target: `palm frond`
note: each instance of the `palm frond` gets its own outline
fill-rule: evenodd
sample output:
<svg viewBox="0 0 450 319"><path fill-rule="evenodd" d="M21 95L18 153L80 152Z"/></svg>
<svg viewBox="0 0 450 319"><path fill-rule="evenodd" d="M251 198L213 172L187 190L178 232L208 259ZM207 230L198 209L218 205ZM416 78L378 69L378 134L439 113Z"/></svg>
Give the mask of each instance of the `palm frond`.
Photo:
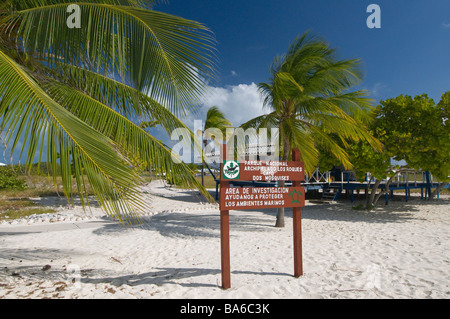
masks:
<svg viewBox="0 0 450 319"><path fill-rule="evenodd" d="M210 108L209 108L207 112L204 127L205 130L212 128L216 128L220 130L222 133L225 138L226 133L226 129L232 126L232 123L226 118L224 114L218 107L214 106Z"/></svg>
<svg viewBox="0 0 450 319"><path fill-rule="evenodd" d="M25 0L27 1L19 0L5 0L4 4L16 10L24 10L29 9L51 5L55 4L55 0ZM156 2L164 2L164 0L103 0L89 0L90 3L96 3L123 6L144 7L149 7L153 6ZM67 6L71 4L78 4L71 0L58 0L58 4L64 4Z"/></svg>
<svg viewBox="0 0 450 319"><path fill-rule="evenodd" d="M199 183L185 163L176 161L181 163L175 163L172 157L178 156L151 135L127 118L116 112L106 105L80 91L54 81L50 81L44 86L49 92L60 104L65 106L68 110L97 130L101 133L109 137L119 145L124 150L131 150L133 156L138 158L142 167L150 169L156 174L166 174L166 179L171 180L177 179L186 187L198 189L209 201L213 202L214 200L204 187Z"/></svg>
<svg viewBox="0 0 450 319"><path fill-rule="evenodd" d="M114 143L79 119L53 100L25 70L0 49L0 106L1 130L7 129L6 137L7 143L14 137L12 152L18 144L19 139L23 136L22 145L22 151L27 147L27 163L30 167L36 154L40 160L46 148L47 162L56 170L56 166L59 162L61 167L63 188L68 200L72 202L72 174L76 175L76 184L84 206L86 199L85 193L86 178L103 208L107 213L116 217L123 222L137 222L139 210L144 208L144 204L137 191L139 177L122 156L117 151Z"/></svg>
<svg viewBox="0 0 450 319"><path fill-rule="evenodd" d="M349 168L349 157L345 150L349 143L361 141L368 141L373 148L381 150L381 144L369 131L368 126L373 119L372 105L373 101L369 99L366 91L349 91L353 87L361 83L363 76L360 59L339 60L335 50L323 39L308 32L295 39L289 47L285 55L276 57L271 68L271 76L268 83L262 83L258 85L259 91L263 96L265 105L270 106L279 128L284 144L293 147L298 147L304 160L307 170L313 170L318 163L318 143L329 151L341 162ZM262 126L264 116L246 122L245 126Z"/></svg>
<svg viewBox="0 0 450 319"><path fill-rule="evenodd" d="M278 122L275 111L271 113L262 115L249 120L241 125L241 128L245 129L252 128L274 128L278 127Z"/></svg>
<svg viewBox="0 0 450 319"><path fill-rule="evenodd" d="M301 159L304 163L305 167L305 172L308 174L312 174L316 169L318 164L319 154L315 144L316 142L315 137L308 128L306 128L299 122L291 119L289 127L292 132L291 138L290 142L291 148L296 148L300 150L301 154Z"/></svg>
<svg viewBox="0 0 450 319"><path fill-rule="evenodd" d="M109 107L123 116L128 118L133 117L143 118L150 121L154 121L161 125L166 131L170 135L172 131L178 128L183 128L188 130L184 123L169 110L151 97L132 87L117 80L89 70L63 63L57 63L54 69L46 69L47 72L51 72L52 77L64 84L84 93L92 98ZM193 133L189 131L192 134L184 137L187 139L194 137Z"/></svg>
<svg viewBox="0 0 450 319"><path fill-rule="evenodd" d="M194 104L204 92L206 86L202 78L214 78L214 39L211 32L202 24L164 13L143 9L136 5L140 2L130 0L128 5L113 5L107 1L81 2L77 3L81 10L81 29L68 29L67 24L67 3L53 3L47 0L45 5L15 11L10 17L7 26L10 28L16 25L24 49L32 56L45 59L49 64L63 59L67 63L92 70L105 75L117 74L134 88L146 93L162 104L167 105L172 112L182 114L186 111L192 109Z"/></svg>

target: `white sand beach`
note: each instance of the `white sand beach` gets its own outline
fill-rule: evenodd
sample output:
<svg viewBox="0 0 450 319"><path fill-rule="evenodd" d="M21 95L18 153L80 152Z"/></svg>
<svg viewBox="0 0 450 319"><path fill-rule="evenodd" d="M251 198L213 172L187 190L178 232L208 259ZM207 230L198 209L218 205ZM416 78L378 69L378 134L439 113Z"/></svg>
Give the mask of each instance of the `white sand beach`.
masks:
<svg viewBox="0 0 450 319"><path fill-rule="evenodd" d="M304 276L293 278L292 215L290 208L286 210L286 228L274 228L276 210L254 211L230 211L231 260L231 289L221 290L219 206L203 202L196 192L170 188L158 181L145 186L145 194L152 206L143 226L127 228L105 216L98 207L92 207L92 215L84 215L80 207L66 208L64 199L48 198L41 199L43 205L59 206L57 214L0 223L0 298L242 298L437 298L450 298L450 196L442 196L439 200L425 201L413 196L409 202L391 200L387 207L383 203L372 212L353 210L350 201L346 200L335 203L319 204L308 201L303 211L303 256Z"/></svg>

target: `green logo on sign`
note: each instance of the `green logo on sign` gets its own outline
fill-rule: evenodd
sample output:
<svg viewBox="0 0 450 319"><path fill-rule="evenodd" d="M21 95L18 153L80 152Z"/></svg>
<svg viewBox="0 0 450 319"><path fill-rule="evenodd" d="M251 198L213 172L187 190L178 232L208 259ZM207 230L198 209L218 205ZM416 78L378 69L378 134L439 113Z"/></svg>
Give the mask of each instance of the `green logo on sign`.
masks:
<svg viewBox="0 0 450 319"><path fill-rule="evenodd" d="M240 167L238 162L234 161L224 161L223 166L223 179L239 179L240 175Z"/></svg>
<svg viewBox="0 0 450 319"><path fill-rule="evenodd" d="M299 198L300 200L300 196L304 195L300 192L297 192L297 190L295 190L291 192L287 195L292 197L292 203L300 203Z"/></svg>

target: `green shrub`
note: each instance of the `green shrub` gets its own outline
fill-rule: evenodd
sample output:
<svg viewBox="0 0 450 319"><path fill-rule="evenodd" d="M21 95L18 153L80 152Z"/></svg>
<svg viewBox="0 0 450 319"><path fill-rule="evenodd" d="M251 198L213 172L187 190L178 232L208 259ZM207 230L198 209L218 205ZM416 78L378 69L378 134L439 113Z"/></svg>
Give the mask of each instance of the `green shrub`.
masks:
<svg viewBox="0 0 450 319"><path fill-rule="evenodd" d="M26 188L26 185L24 180L18 179L18 176L16 172L9 167L0 167L0 190L3 189L13 189L22 190Z"/></svg>

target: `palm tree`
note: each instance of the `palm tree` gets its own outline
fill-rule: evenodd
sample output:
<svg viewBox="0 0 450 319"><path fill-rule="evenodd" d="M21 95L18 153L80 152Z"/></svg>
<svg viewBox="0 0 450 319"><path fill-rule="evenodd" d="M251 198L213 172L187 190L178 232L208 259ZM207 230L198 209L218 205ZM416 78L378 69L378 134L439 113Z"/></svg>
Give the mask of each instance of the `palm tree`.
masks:
<svg viewBox="0 0 450 319"><path fill-rule="evenodd" d="M366 126L370 119L371 102L366 91L348 91L354 86L360 83L362 79L359 59L341 60L336 58L335 51L322 39L316 36L311 36L307 32L295 40L289 47L285 55L276 57L270 71L271 75L270 82L259 84L259 90L264 98L264 106L269 108L269 113L253 119L243 124L243 128L275 127L279 128L281 160L288 160L292 149L297 147L301 153L307 174L313 172L318 164L318 154L317 145L329 150L336 158L346 166L350 166L349 157L345 149L339 145L338 140L345 146L352 142L363 140L369 141L373 147L380 148L380 144L371 136ZM284 209L278 209L276 227L284 227Z"/></svg>
<svg viewBox="0 0 450 319"><path fill-rule="evenodd" d="M210 108L207 111L205 123L202 132L201 130L202 140L202 180L202 185L204 185L204 172L203 147L206 148L208 139L214 139L214 142L217 144L226 140L226 130L231 127L231 123L219 109L218 107L214 106ZM222 135L222 141L217 140L217 135L216 137L211 129L219 130ZM209 129L212 132L208 132ZM220 132L216 132L216 134Z"/></svg>
<svg viewBox="0 0 450 319"><path fill-rule="evenodd" d="M152 10L153 1L135 0L94 0L79 3L68 0L5 0L0 5L0 131L6 131L6 142L12 142L12 151L22 142L21 154L26 154L26 164L30 167L36 156L40 162L44 155L50 166L61 165L63 190L72 203L72 175L75 180L83 205L88 204L85 188L88 182L106 212L126 223L136 222L140 211L147 209L138 192L140 180L138 170L130 164L127 154L131 151L144 167L182 179L184 184L200 190L208 199L213 200L185 164L175 164L171 159L171 151L143 129L135 124L134 120L156 121L170 133L173 129L186 126L175 116L190 111L206 88L203 79L214 77L214 39L212 33L200 23ZM76 4L80 10L81 28L68 28L68 4Z"/></svg>

